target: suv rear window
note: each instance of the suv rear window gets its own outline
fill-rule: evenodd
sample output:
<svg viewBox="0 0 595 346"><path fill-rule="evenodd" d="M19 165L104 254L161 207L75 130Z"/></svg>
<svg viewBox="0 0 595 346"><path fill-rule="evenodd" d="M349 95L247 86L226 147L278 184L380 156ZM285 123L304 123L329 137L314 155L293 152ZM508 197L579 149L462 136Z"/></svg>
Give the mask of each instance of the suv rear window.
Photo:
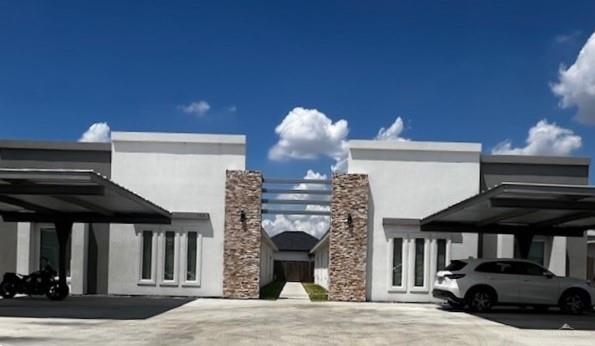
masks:
<svg viewBox="0 0 595 346"><path fill-rule="evenodd" d="M444 271L458 271L464 268L467 264L466 262L458 260L452 260L449 265L445 267Z"/></svg>

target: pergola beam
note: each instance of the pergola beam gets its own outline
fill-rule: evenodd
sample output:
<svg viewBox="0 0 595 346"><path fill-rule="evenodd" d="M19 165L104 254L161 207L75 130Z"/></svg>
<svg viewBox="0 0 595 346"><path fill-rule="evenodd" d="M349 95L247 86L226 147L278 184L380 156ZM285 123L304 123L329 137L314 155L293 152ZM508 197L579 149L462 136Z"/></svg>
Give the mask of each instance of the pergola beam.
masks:
<svg viewBox="0 0 595 346"><path fill-rule="evenodd" d="M322 205L327 206L331 204L331 201L319 200L303 200L281 199L262 199L262 203L265 204L272 204L295 205Z"/></svg>

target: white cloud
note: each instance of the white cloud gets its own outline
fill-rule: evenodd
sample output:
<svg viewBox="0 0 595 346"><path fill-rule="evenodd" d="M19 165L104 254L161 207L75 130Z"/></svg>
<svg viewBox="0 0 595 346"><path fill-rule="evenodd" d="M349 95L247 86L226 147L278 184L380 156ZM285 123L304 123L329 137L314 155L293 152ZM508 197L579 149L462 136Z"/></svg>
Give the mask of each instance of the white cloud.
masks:
<svg viewBox="0 0 595 346"><path fill-rule="evenodd" d="M565 108L577 107L577 112L574 118L579 122L585 124L595 124L595 33L593 33L581 50L574 64L568 68L561 66L559 72L559 81L550 85L553 93L561 98L559 103L560 107Z"/></svg>
<svg viewBox="0 0 595 346"><path fill-rule="evenodd" d="M326 115L316 109L308 109L300 107L296 107L288 113L281 123L274 129L280 140L269 150L269 159L279 161L290 159L313 160L323 156L331 158L336 162L331 167L331 171L342 172L347 170L348 145L347 143L349 130L347 120L342 119L334 122ZM400 135L404 130L404 123L402 117L397 117L391 126L387 128L380 128L374 140L392 140L407 141Z"/></svg>
<svg viewBox="0 0 595 346"><path fill-rule="evenodd" d="M328 216L312 215L275 215L275 218L268 218L264 219L262 225L266 232L271 236L286 231L302 231L319 238L327 231L330 225ZM281 194L276 198L283 199L305 200L312 199L310 196L301 194ZM303 179L327 179L327 176L309 169ZM295 189L319 189L324 188L319 184L302 183L294 186ZM311 205L306 205L305 210L329 210L329 206ZM315 199L322 199L320 196Z"/></svg>
<svg viewBox="0 0 595 346"><path fill-rule="evenodd" d="M579 149L582 145L582 138L569 129L563 128L554 123L550 123L545 119L540 121L534 126L530 128L528 136L526 140L526 146L522 147L513 148L510 140L503 141L497 145L492 151L493 154L528 155L553 155L560 156L569 155L575 150Z"/></svg>
<svg viewBox="0 0 595 346"><path fill-rule="evenodd" d="M233 105L228 107L227 106L227 111L231 113L233 113L237 112L238 108L237 110L237 106Z"/></svg>
<svg viewBox="0 0 595 346"><path fill-rule="evenodd" d="M99 122L93 124L84 132L78 142L110 142L110 128L106 122Z"/></svg>
<svg viewBox="0 0 595 346"><path fill-rule="evenodd" d="M377 140L392 140L405 141L408 140L400 136L404 129L404 125L403 121L401 117L397 117L394 122L390 127L386 128L382 127L378 132L375 138Z"/></svg>
<svg viewBox="0 0 595 346"><path fill-rule="evenodd" d="M334 122L323 113L315 109L308 109L300 107L296 107L288 113L281 123L275 129L275 133L279 136L279 140L269 151L269 159L279 161L289 159L307 159L312 160L324 156L334 159L337 164L333 169L344 166L344 162L347 156L347 144L346 140L349 130L347 121L342 119Z"/></svg>
<svg viewBox="0 0 595 346"><path fill-rule="evenodd" d="M208 102L207 102L203 100L199 100L186 105L179 106L179 109L188 114L194 114L198 116L204 116L211 108L211 107Z"/></svg>

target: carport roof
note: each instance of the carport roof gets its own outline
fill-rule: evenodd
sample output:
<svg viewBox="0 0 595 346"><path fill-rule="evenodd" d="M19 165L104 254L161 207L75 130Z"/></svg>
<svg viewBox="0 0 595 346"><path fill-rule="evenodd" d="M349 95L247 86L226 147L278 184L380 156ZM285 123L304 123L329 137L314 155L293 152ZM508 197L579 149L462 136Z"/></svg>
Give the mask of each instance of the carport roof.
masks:
<svg viewBox="0 0 595 346"><path fill-rule="evenodd" d="M137 194L90 170L21 169L0 169L0 214L5 222L52 222L61 221L80 222L135 223L171 224L172 213Z"/></svg>
<svg viewBox="0 0 595 346"><path fill-rule="evenodd" d="M422 231L438 232L459 232L515 234L521 232L530 232L534 234L568 236L583 236L585 230L595 228L595 186L515 183L503 183L491 189L457 203L425 218L420 221L420 227Z"/></svg>

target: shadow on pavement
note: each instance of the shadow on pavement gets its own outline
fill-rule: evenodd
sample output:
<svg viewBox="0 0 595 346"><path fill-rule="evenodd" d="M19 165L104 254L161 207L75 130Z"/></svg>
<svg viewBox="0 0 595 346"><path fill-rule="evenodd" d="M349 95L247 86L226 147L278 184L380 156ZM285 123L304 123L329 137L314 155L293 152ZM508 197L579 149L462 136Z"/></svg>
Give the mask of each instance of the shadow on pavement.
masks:
<svg viewBox="0 0 595 346"><path fill-rule="evenodd" d="M106 296L72 296L63 301L51 301L43 297L20 297L12 299L0 299L0 317L52 318L79 319L103 319L126 320L147 319L183 305L195 299L192 298L154 297L128 297Z"/></svg>
<svg viewBox="0 0 595 346"><path fill-rule="evenodd" d="M563 313L558 308L551 308L545 312L540 312L530 308L502 307L496 307L488 313L469 313L469 314L488 320L521 329L550 330L572 330L595 331L595 313L592 312L581 315L571 315ZM445 310L456 311L463 311L453 309L446 307L441 307Z"/></svg>

